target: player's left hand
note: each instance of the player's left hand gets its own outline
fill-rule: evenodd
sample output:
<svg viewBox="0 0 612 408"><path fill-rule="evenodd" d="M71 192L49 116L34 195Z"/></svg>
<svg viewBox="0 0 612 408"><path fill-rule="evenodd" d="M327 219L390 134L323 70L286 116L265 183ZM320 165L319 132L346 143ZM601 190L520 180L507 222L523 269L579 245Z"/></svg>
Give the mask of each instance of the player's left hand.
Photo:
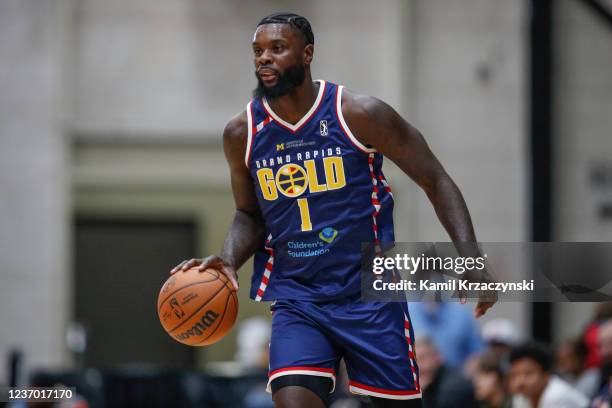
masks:
<svg viewBox="0 0 612 408"><path fill-rule="evenodd" d="M488 291L480 296L478 301L474 309L474 315L477 319L483 316L497 301L498 297L496 291ZM460 303L464 305L467 301L467 294L461 291L460 296Z"/></svg>
<svg viewBox="0 0 612 408"><path fill-rule="evenodd" d="M474 317L477 319L483 316L498 300L498 293L494 290L487 290L485 291L478 291L477 295L473 292L469 295L473 298L477 298L477 303L474 309ZM489 283L495 281L489 268L481 270L479 274L473 275L467 278L476 282L484 282ZM468 294L462 291L459 294L461 304L465 304L467 302Z"/></svg>
<svg viewBox="0 0 612 408"><path fill-rule="evenodd" d="M477 319L484 315L490 307L491 308L496 302L494 301L487 301L479 300L475 307L474 311L474 315Z"/></svg>

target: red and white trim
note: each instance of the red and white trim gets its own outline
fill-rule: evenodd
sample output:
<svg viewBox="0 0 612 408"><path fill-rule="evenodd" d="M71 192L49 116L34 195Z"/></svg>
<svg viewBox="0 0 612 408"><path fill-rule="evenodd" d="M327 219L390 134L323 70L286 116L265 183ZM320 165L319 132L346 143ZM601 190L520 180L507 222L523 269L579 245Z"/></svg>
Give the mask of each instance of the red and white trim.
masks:
<svg viewBox="0 0 612 408"><path fill-rule="evenodd" d="M315 80L320 83L318 93L316 99L314 103L310 109L297 123L293 124L287 122L278 116L271 108L265 98L262 98L264 108L268 114L270 116L280 125L290 131L294 133L298 131L315 113L319 108L325 92L326 84L325 80Z"/></svg>
<svg viewBox="0 0 612 408"><path fill-rule="evenodd" d="M267 116L265 119L255 126L253 130L253 134L255 135L260 131L262 130L264 126L265 126L273 120L270 116Z"/></svg>
<svg viewBox="0 0 612 408"><path fill-rule="evenodd" d="M378 255L382 253L378 232L377 218L381 207L380 202L378 196L378 192L377 179L375 175L373 166L374 160L374 153L370 153L368 157L368 162L372 184L372 188L371 201L374 210L372 214L372 224L374 236L375 253Z"/></svg>
<svg viewBox="0 0 612 408"><path fill-rule="evenodd" d="M273 266L274 262L274 251L272 247L267 247L272 237L271 233L266 240L265 247L266 251L269 253L269 257L267 261L262 279L254 301L261 302L267 288L272 271Z"/></svg>
<svg viewBox="0 0 612 408"><path fill-rule="evenodd" d="M401 400L417 399L422 397L421 393L419 389L415 390L388 390L374 387L363 384L353 381L349 381L349 389L352 393L372 396L381 398Z"/></svg>
<svg viewBox="0 0 612 408"><path fill-rule="evenodd" d="M262 121L255 126L253 122L252 101L247 104L246 110L247 118L247 143L245 153L245 163L248 169L253 146L253 140L256 134L263 129L266 125L272 121L272 117L268 116Z"/></svg>
<svg viewBox="0 0 612 408"><path fill-rule="evenodd" d="M385 189L390 195L393 199L393 194L391 188L386 179L382 173L382 170L381 173L378 178L379 178Z"/></svg>
<svg viewBox="0 0 612 408"><path fill-rule="evenodd" d="M421 391L416 370L416 361L413 346L410 335L410 321L404 313L404 333L408 346L408 357L413 378L413 384L415 384L415 390L393 390L383 389L367 385L350 380L349 383L349 388L352 393L360 394L383 398L392 399L404 400L420 398L423 397Z"/></svg>
<svg viewBox="0 0 612 408"><path fill-rule="evenodd" d="M338 85L336 93L336 113L340 123L342 129L353 145L354 145L360 150L365 153L374 153L377 151L373 148L369 148L361 143L354 135L351 131L346 122L343 115L342 110L342 104L341 100L342 96L343 86Z"/></svg>
<svg viewBox="0 0 612 408"><path fill-rule="evenodd" d="M414 383L416 386L416 390L419 391L420 387L416 369L416 360L413 347L412 341L410 335L410 321L404 313L404 332L405 336L408 346L408 356L413 377Z"/></svg>
<svg viewBox="0 0 612 408"><path fill-rule="evenodd" d="M272 371L268 374L268 381L266 391L271 393L271 383L274 379L282 376L291 375L308 375L324 377L331 378L333 384L330 393L334 391L336 379L334 370L330 368L315 367L307 366L294 366L292 367L287 367L279 369Z"/></svg>
<svg viewBox="0 0 612 408"><path fill-rule="evenodd" d="M247 123L247 142L245 154L245 163L247 168L249 167L249 163L252 147L253 129L252 100L246 105Z"/></svg>

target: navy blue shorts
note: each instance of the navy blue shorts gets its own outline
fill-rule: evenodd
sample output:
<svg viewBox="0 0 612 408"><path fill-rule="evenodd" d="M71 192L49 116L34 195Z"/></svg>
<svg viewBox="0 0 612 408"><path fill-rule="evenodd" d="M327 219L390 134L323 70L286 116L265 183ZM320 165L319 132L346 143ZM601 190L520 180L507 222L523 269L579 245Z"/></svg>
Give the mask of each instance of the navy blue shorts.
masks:
<svg viewBox="0 0 612 408"><path fill-rule="evenodd" d="M413 348L414 338L406 303L361 302L357 297L338 301L320 302L289 300L279 300L270 307L273 314L270 349L269 392L271 381L281 376L295 374L313 375L331 378L334 384L340 359L344 358L349 378L350 392L359 394L391 399L412 399L422 397L418 381L418 370Z"/></svg>

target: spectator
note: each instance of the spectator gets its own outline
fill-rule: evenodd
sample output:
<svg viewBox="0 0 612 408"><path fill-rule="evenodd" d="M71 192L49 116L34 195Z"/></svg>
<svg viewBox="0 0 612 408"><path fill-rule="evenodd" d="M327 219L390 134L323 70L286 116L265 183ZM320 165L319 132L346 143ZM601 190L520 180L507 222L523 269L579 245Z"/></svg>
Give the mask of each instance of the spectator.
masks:
<svg viewBox="0 0 612 408"><path fill-rule="evenodd" d="M587 347L581 339L571 339L560 344L556 351L556 366L558 374L575 388L584 394L589 399L593 398L599 389L600 381L599 371L594 368L586 368Z"/></svg>
<svg viewBox="0 0 612 408"><path fill-rule="evenodd" d="M527 343L516 347L511 352L509 358L510 366L509 381L510 391L514 395L512 408L582 408L588 406L588 401L586 397L562 379L552 374L552 357L547 348L539 343Z"/></svg>
<svg viewBox="0 0 612 408"><path fill-rule="evenodd" d="M506 356L519 341L519 332L515 324L510 320L502 318L495 318L484 323L482 330L482 337L489 350L501 357Z"/></svg>
<svg viewBox="0 0 612 408"><path fill-rule="evenodd" d="M443 358L437 349L433 341L426 337L419 337L415 343L415 347L419 369L419 381L423 391L423 404L424 408L439 408L456 407L469 408L478 406L473 393L472 385L469 380L463 377L458 370L445 364Z"/></svg>
<svg viewBox="0 0 612 408"><path fill-rule="evenodd" d="M237 329L237 349L235 359L238 362L246 369L258 369L267 370L268 366L269 357L268 353L269 349L271 326L269 319L257 316L246 319L240 323Z"/></svg>
<svg viewBox="0 0 612 408"><path fill-rule="evenodd" d="M599 339L599 328L602 323L612 318L612 302L601 302L603 303L598 303L595 309L595 315L592 322L585 329L583 338L587 348L586 366L589 368L599 368L602 363L600 354Z"/></svg>
<svg viewBox="0 0 612 408"><path fill-rule="evenodd" d="M500 318L495 318L484 323L482 330L482 337L486 346L487 351L496 355L501 359L506 358L513 346L517 345L519 338L518 331L515 324L511 320ZM468 378L474 380L478 369L479 359L475 358L467 361L464 365L463 372Z"/></svg>
<svg viewBox="0 0 612 408"><path fill-rule="evenodd" d="M273 408L274 404L271 395L265 391L267 382L267 375L269 356L269 346L271 327L269 319L257 316L246 319L240 323L237 329L237 350L235 359L246 372L256 373L261 371L261 383L255 383L251 389L247 391L243 399L242 403L245 408Z"/></svg>
<svg viewBox="0 0 612 408"><path fill-rule="evenodd" d="M606 322L602 323L599 329L598 334L600 351L600 355L602 363L600 374L601 384L601 388L599 393L594 400L592 406L594 408L608 408L612 407L612 319L608 319Z"/></svg>
<svg viewBox="0 0 612 408"><path fill-rule="evenodd" d="M479 330L468 304L462 305L455 302L444 302L424 301L422 302L410 302L409 307L412 324L416 333L434 339L436 347L442 355L446 364L451 367L461 369L467 361L484 350L484 345L481 339Z"/></svg>
<svg viewBox="0 0 612 408"><path fill-rule="evenodd" d="M495 351L490 350L479 358L476 372L474 380L475 391L475 395L482 408L511 408L511 399L507 393L506 389L504 372L499 354Z"/></svg>

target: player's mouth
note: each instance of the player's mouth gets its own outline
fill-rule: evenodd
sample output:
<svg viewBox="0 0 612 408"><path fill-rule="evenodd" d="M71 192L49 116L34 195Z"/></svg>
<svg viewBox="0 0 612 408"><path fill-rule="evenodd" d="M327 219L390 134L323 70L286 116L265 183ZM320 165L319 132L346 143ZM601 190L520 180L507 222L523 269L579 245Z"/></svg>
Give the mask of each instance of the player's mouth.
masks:
<svg viewBox="0 0 612 408"><path fill-rule="evenodd" d="M274 81L278 78L278 74L276 71L269 69L259 69L258 74L259 78L265 83L273 82Z"/></svg>

